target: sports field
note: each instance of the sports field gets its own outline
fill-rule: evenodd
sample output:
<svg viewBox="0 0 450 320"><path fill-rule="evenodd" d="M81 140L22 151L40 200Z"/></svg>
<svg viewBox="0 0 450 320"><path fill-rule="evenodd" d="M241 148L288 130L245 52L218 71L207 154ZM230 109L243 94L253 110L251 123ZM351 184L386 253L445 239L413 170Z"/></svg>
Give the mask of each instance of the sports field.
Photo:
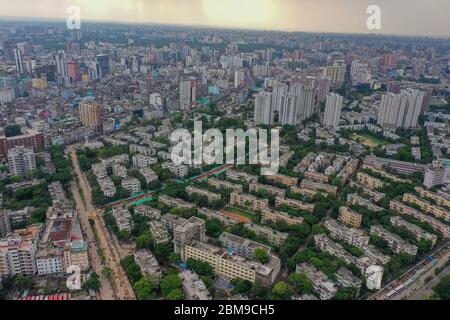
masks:
<svg viewBox="0 0 450 320"><path fill-rule="evenodd" d="M253 214L249 212L233 207L226 207L223 211L223 213L231 218L232 218L241 222L248 223L252 222L256 220L256 216Z"/></svg>

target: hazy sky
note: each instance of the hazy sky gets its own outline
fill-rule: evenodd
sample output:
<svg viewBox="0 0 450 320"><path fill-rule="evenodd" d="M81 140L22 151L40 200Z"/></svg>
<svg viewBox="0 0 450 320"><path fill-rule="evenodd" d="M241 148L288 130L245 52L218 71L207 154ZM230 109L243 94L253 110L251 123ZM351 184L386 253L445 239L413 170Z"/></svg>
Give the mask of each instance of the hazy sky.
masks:
<svg viewBox="0 0 450 320"><path fill-rule="evenodd" d="M0 16L17 17L57 18L62 19L67 17L66 9L71 4L78 4L82 10L82 20L104 20L120 22L186 24L279 30L312 31L374 33L366 28L367 15L366 10L369 5L378 5L381 9L382 29L377 33L417 35L450 36L450 0L0 0Z"/></svg>

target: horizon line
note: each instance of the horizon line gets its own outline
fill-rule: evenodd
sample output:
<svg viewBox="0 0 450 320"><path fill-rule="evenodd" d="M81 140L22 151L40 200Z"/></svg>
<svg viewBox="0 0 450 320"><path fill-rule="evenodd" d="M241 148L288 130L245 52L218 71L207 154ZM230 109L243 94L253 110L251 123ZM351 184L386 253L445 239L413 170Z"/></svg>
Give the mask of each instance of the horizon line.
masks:
<svg viewBox="0 0 450 320"><path fill-rule="evenodd" d="M416 38L428 38L444 40L450 40L450 35L427 35L407 34L385 33L378 33L348 32L315 31L275 29L240 27L201 24L197 25L193 24L175 23L153 22L143 22L121 21L115 21L104 19L96 20L86 19L84 23L104 23L120 25L143 26L147 26L151 25L162 26L187 27L196 28L223 30L248 31L282 33L288 33L292 34L296 33L315 34L340 35L376 36L379 37L393 37ZM11 20L13 22L33 21L46 22L64 22L67 20L62 18L40 17L18 16L0 16L0 23L5 22L1 19Z"/></svg>

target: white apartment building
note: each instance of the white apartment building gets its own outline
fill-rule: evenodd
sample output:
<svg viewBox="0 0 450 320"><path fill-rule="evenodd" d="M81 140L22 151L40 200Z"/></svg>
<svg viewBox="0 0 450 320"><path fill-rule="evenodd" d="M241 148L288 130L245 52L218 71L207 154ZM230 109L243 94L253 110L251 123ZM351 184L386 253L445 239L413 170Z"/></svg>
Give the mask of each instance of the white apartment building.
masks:
<svg viewBox="0 0 450 320"><path fill-rule="evenodd" d="M343 101L343 97L338 94L334 93L327 94L326 103L324 117L323 121L323 125L327 127L336 128L339 124L341 112Z"/></svg>
<svg viewBox="0 0 450 320"><path fill-rule="evenodd" d="M10 174L14 176L19 176L26 175L32 172L36 168L35 155L33 149L27 148L23 146L18 146L8 151L8 155L7 156Z"/></svg>

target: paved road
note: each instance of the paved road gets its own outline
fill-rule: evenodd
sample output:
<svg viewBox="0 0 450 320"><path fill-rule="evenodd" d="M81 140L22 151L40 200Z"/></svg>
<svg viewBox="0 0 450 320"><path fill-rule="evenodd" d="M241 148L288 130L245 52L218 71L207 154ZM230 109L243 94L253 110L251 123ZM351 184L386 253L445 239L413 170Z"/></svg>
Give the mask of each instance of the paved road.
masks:
<svg viewBox="0 0 450 320"><path fill-rule="evenodd" d="M412 300L421 300L425 296L430 297L433 293L432 288L437 285L440 280L446 275L450 274L450 265L445 269L437 276L435 276L435 270L440 267L441 267L447 262L450 257L450 252L447 252L439 261L437 265L429 270L428 272L423 275L412 285L406 290L394 298L393 300L399 300L403 299ZM430 277L434 278L429 282L427 284L425 280ZM416 290L413 289L416 288Z"/></svg>
<svg viewBox="0 0 450 320"><path fill-rule="evenodd" d="M71 155L76 175L78 176L80 188L82 189L85 201L86 202L78 204L78 207L81 208L80 215L86 220L92 219L94 222L94 226L100 243L97 243L102 249L106 258L105 265L113 270L112 283L111 282L112 288L115 294L115 298L121 300L126 300L135 299L134 292L128 278L122 268L120 262L120 256L117 251L114 241L110 240L106 226L98 211L95 208L92 201L92 194L90 186L85 176L81 171L77 157L75 148L69 145L68 150ZM96 244L95 239L92 243Z"/></svg>
<svg viewBox="0 0 450 320"><path fill-rule="evenodd" d="M424 297L428 297L432 295L433 293L433 289L439 282L442 278L450 274L450 266L449 266L437 277L436 277L426 285L421 288L420 288L407 300L420 300Z"/></svg>
<svg viewBox="0 0 450 320"><path fill-rule="evenodd" d="M100 276L101 286L99 294L99 298L102 300L114 300L114 293L109 281L102 276L103 267L95 240L93 232L89 224L88 218L88 214L85 209L84 205L75 182L73 183L71 188L74 199L76 203L76 208L80 215L80 220L82 228L87 239L86 240L89 245L88 251L89 255L90 263L94 271Z"/></svg>

